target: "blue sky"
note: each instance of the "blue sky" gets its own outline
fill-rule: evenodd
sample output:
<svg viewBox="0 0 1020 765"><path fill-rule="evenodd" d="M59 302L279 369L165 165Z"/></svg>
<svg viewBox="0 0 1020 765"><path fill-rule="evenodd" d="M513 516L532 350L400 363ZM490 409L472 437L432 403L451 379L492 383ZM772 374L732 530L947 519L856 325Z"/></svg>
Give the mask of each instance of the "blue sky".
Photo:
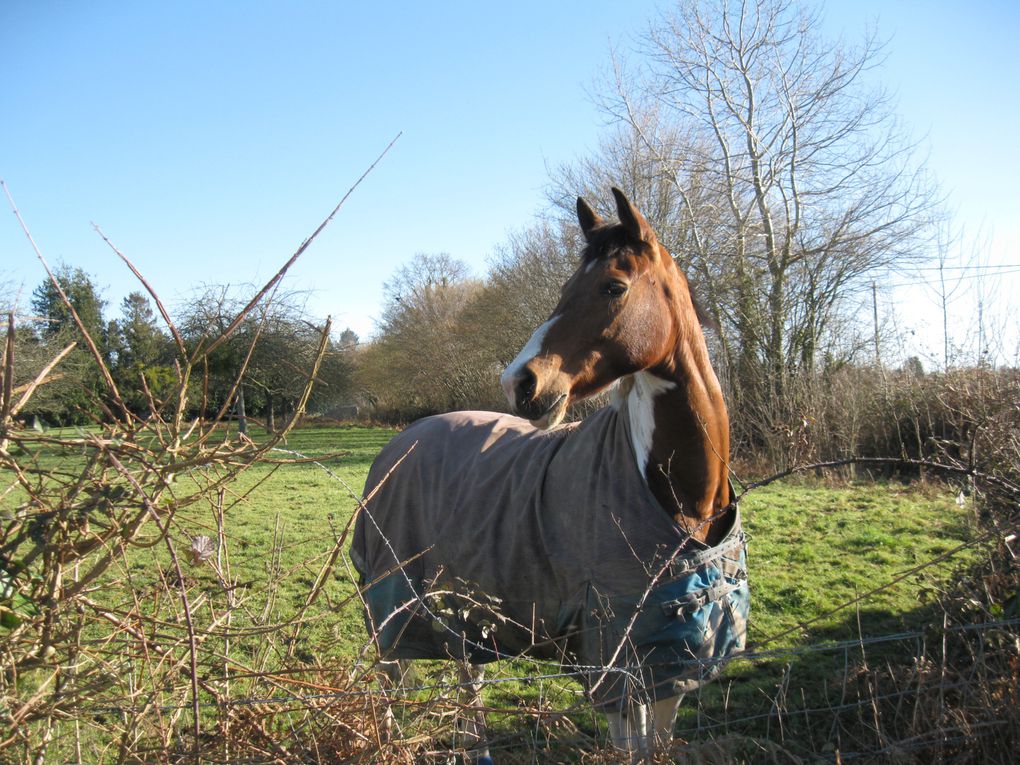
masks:
<svg viewBox="0 0 1020 765"><path fill-rule="evenodd" d="M382 283L415 252L447 252L484 273L486 258L510 231L527 225L542 207L548 167L583 156L593 148L605 126L589 95L605 68L611 43L627 49L668 4L654 0L490 3L474 2L76 2L5 0L0 6L0 54L5 74L0 90L0 172L50 263L68 262L96 275L114 315L122 297L137 285L90 227L94 220L172 304L200 283L263 282L298 246L388 142L401 130L403 137L295 268L291 287L313 290L309 308L367 336L379 311ZM1020 156L1015 138L1020 90L1011 63L1020 34L1020 6L1008 0L960 3L859 1L827 4L825 31L857 40L870 19L890 42L885 64L874 74L898 94L902 119L923 142L960 222L983 235L983 254L990 263L1020 264ZM24 285L25 300L44 275L12 215L0 216L0 280ZM919 306L900 316L901 327L927 320ZM924 306L923 299L888 295L889 304ZM1020 283L1004 281L1003 305Z"/></svg>

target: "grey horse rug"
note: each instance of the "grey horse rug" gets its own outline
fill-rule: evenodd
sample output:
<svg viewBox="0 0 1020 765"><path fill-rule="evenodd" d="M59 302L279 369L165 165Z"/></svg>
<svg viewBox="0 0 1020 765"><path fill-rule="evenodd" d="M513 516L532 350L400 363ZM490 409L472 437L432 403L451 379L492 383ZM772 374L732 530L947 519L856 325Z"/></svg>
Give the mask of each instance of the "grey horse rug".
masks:
<svg viewBox="0 0 1020 765"><path fill-rule="evenodd" d="M384 658L456 658L479 663L523 654L555 660L577 670L593 702L602 709L618 708L630 697L657 699L687 692L718 673L724 658L744 648L749 604L744 539L736 506L731 530L719 546L708 547L690 539L657 502L636 468L625 401L621 410L609 406L579 423L542 431L520 418L484 412L461 412L422 419L395 437L375 461L366 485L367 502L356 523L350 556L363 582L368 627Z"/></svg>

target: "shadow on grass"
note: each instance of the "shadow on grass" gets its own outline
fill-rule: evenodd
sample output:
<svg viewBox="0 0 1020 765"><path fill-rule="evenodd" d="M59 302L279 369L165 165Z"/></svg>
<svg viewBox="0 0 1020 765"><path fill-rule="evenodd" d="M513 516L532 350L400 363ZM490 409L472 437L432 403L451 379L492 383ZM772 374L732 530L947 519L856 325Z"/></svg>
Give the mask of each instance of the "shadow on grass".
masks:
<svg viewBox="0 0 1020 765"><path fill-rule="evenodd" d="M811 761L910 762L1012 762L1012 748L1001 736L1016 731L1018 722L1015 681L1016 650L990 651L994 643L1017 642L1018 627L987 626L977 613L971 623L951 621L942 606L930 602L904 613L874 608L848 609L835 624L803 633L796 647L770 651L768 646L750 646L748 656L733 660L724 677L683 702L677 725L678 735L687 740L709 740L733 736L735 741L751 739L778 744L788 754ZM747 761L775 761L763 749Z"/></svg>

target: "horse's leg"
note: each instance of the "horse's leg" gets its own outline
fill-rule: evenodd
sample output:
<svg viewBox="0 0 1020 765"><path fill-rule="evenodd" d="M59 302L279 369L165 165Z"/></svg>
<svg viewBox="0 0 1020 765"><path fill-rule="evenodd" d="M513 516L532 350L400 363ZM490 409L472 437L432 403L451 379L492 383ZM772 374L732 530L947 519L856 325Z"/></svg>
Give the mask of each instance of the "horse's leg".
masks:
<svg viewBox="0 0 1020 765"><path fill-rule="evenodd" d="M395 734L399 736L400 730L393 714L390 699L390 690L399 689L403 687L408 676L413 675L413 669L408 660L385 660L377 663L383 673L382 688L386 702L382 726L383 741L391 741Z"/></svg>
<svg viewBox="0 0 1020 765"><path fill-rule="evenodd" d="M467 661L457 661L458 672L463 691L461 695L466 712L458 719L458 728L463 738L464 748L468 753L469 761L477 763L491 763L486 738L486 725L481 696L485 671L483 665L474 665Z"/></svg>
<svg viewBox="0 0 1020 765"><path fill-rule="evenodd" d="M631 753L635 762L648 754L648 707L643 703L629 703L621 712L606 712L611 741L614 747L623 751Z"/></svg>
<svg viewBox="0 0 1020 765"><path fill-rule="evenodd" d="M653 738L650 746L655 749L668 745L672 739L676 716L683 695L678 695L653 702L649 704L651 716L650 732Z"/></svg>

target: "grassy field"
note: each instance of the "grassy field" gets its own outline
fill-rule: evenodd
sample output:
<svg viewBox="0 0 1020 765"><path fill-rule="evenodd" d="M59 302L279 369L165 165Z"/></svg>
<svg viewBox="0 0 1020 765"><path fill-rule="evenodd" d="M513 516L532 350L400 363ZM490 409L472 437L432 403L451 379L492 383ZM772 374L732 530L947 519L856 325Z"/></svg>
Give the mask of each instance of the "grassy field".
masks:
<svg viewBox="0 0 1020 765"><path fill-rule="evenodd" d="M952 490L936 484L866 483L832 486L794 479L750 492L741 504L748 536L753 595L752 642L758 643L813 619L894 578L896 573L934 559L971 538L973 531L971 510L957 505ZM284 550L278 565L293 574L295 597L316 573L316 563L329 549L352 515L368 469L376 453L393 434L389 430L348 427L296 431L285 446L296 454L278 453L282 461L300 455L317 458L340 454L319 464L261 465L248 471L231 491L235 503L228 509L228 535L234 552L233 566L243 579L265 578L274 541ZM899 630L917 624L915 617L929 587L945 579L956 566L971 561L976 551L968 549L919 575L867 598L859 605L873 631ZM846 613L834 614L768 645L777 647L819 637L842 639L858 636L857 611L852 608L849 621ZM194 518L194 531L203 528L202 518ZM285 594L279 607L288 606Z"/></svg>
<svg viewBox="0 0 1020 765"><path fill-rule="evenodd" d="M734 661L720 680L683 705L678 727L689 739L726 733L801 741L810 752L830 741L833 733L797 710L837 707L859 690L860 666L911 661L917 640L908 638L869 645L872 638L916 631L942 622L930 599L982 553L973 546L940 561L940 557L976 536L970 507L957 505L953 489L935 484L883 482L836 485L793 479L750 492L741 507L748 536L752 606L749 639L750 658ZM208 565L185 570L193 593L223 594L225 576L236 605L231 615L230 649L239 666L273 669L295 659L303 666L343 671L360 657L370 659L356 590L344 555L332 567L314 604L304 608L324 565L344 537L371 462L394 431L360 427L306 428L292 433L275 463L256 464L225 489L219 529L214 503L194 505L177 513L172 536L181 550L197 535L223 538L218 576ZM546 677L557 669L525 662L506 662L493 669L501 683L486 689L487 704L503 713L490 715L494 728L510 738L534 727L536 709L544 715L543 736L599 736L599 721L586 710L574 681ZM136 547L111 570L107 585L95 595L111 608L124 607L170 575L171 565L165 547ZM259 637L262 626L284 623L302 613L301 629L286 630L286 639ZM421 683L451 678L446 667L428 664L421 671ZM566 718L555 713L562 709L576 710ZM275 685L257 692L275 694ZM12 493L4 504L18 501Z"/></svg>
<svg viewBox="0 0 1020 765"><path fill-rule="evenodd" d="M701 725L705 720L766 714L774 704L776 684L792 684L806 706L827 703L826 691L842 694L847 650L799 655L800 648L918 630L938 618L929 606L929 595L953 580L953 572L973 561L980 552L970 547L870 595L905 571L934 560L973 537L972 511L955 503L953 490L936 484L858 483L834 486L794 479L751 492L742 504L748 534L752 608L749 649L776 652L765 658L733 663L724 681L704 689L699 705L685 705L680 727ZM316 459L337 451L344 455L323 462L333 474L314 464L263 465L248 472L232 491L235 501L228 511L233 572L243 581L276 581L275 617L284 618L299 609L322 561L346 525L356 505L351 492L360 493L371 459L392 434L389 430L350 428L295 431L286 448ZM301 655L312 661L326 661L323 651L354 658L364 647L366 639L357 602L349 600L355 591L346 569L339 567L314 615L315 626L303 632ZM510 710L543 694L545 704L576 704L578 687L572 683L551 683L539 690L533 682L503 684L490 690L490 703ZM552 669L521 664L500 669L507 676L548 673ZM869 656L880 661L913 644L878 646Z"/></svg>

